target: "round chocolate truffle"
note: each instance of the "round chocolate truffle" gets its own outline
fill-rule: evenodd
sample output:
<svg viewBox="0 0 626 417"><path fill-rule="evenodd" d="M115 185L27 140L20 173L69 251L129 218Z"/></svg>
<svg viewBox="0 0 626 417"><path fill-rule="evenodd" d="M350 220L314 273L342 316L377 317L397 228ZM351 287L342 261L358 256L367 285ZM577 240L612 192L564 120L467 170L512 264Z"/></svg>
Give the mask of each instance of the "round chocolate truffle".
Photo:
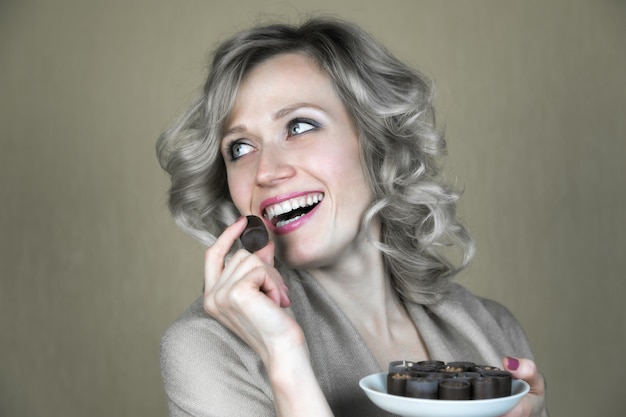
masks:
<svg viewBox="0 0 626 417"><path fill-rule="evenodd" d="M245 249L252 253L261 249L269 242L269 236L262 219L256 216L250 215L245 217L247 217L248 223L245 229L242 233L240 237L241 242Z"/></svg>

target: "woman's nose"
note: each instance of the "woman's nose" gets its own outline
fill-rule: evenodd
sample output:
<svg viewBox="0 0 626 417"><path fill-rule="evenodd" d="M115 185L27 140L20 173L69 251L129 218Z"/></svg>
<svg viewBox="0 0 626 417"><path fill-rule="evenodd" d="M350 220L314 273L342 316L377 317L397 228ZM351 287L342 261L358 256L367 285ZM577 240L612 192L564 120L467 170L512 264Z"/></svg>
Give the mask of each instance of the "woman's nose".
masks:
<svg viewBox="0 0 626 417"><path fill-rule="evenodd" d="M279 150L271 148L265 148L260 151L255 180L258 186L271 186L294 176L295 174L295 169L287 154Z"/></svg>

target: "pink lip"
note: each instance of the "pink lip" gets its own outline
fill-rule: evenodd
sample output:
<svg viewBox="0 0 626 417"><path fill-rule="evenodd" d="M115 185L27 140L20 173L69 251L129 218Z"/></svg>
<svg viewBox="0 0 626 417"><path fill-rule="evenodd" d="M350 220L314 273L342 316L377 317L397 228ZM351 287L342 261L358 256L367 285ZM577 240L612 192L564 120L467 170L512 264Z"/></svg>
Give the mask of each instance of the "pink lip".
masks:
<svg viewBox="0 0 626 417"><path fill-rule="evenodd" d="M297 229L309 221L314 213L315 213L321 204L318 204L309 212L298 219L290 223L280 227L276 227L272 222L268 222L265 218L265 223L269 226L270 230L277 235L281 235L289 233ZM290 199L309 194L321 192L322 191L309 191L305 192L297 192L285 194L278 196L269 198L263 201L260 205L260 212L264 213L266 208L271 205L277 204Z"/></svg>

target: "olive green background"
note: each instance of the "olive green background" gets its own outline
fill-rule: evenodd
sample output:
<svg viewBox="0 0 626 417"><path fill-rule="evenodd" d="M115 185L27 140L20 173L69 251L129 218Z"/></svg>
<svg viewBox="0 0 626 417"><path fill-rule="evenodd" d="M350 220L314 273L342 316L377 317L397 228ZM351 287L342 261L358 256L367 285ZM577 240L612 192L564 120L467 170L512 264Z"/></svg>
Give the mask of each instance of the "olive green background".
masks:
<svg viewBox="0 0 626 417"><path fill-rule="evenodd" d="M552 416L584 417L626 415L621 367L626 344L626 254L626 198L624 176L626 149L626 1L563 0L494 1L196 1L4 1L0 8L0 416L38 416L166 416L166 401L159 374L158 349L161 333L201 291L203 247L176 229L165 206L167 179L156 163L153 144L160 131L180 112L204 78L207 52L222 38L253 23L282 18L291 20L316 10L354 20L376 36L395 53L437 80L439 120L446 125L450 153L446 167L450 179L466 190L459 210L478 242L476 263L458 279L479 294L498 299L513 311L525 327L549 387L548 403Z"/></svg>

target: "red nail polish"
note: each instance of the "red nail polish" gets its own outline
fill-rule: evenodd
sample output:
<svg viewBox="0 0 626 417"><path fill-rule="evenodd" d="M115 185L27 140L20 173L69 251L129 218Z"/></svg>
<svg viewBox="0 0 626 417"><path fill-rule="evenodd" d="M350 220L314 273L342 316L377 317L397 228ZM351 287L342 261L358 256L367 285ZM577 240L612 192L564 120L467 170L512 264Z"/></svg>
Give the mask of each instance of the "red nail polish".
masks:
<svg viewBox="0 0 626 417"><path fill-rule="evenodd" d="M509 369L514 371L518 369L519 365L519 360L515 358L511 357L507 357L507 365Z"/></svg>

